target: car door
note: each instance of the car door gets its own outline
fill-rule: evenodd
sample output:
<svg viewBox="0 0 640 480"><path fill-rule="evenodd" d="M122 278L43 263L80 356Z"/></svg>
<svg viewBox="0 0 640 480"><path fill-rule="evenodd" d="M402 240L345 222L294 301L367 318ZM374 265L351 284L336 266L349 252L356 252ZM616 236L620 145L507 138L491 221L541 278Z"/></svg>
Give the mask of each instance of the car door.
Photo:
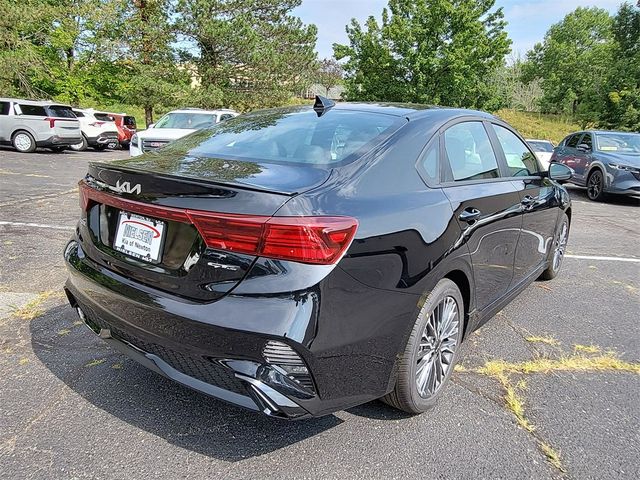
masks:
<svg viewBox="0 0 640 480"><path fill-rule="evenodd" d="M9 115L11 108L11 103L8 101L0 101L0 142L9 142L11 139L11 122L12 118Z"/></svg>
<svg viewBox="0 0 640 480"><path fill-rule="evenodd" d="M585 132L579 140L576 149L574 168L575 173L574 177L582 184L586 184L586 177L589 171L589 168L593 160L592 151L593 141L591 133Z"/></svg>
<svg viewBox="0 0 640 480"><path fill-rule="evenodd" d="M476 307L480 312L505 295L512 281L514 260L522 222L520 197L513 183L503 178L485 124L480 120L466 120L447 127L440 137L442 153L441 174L443 190L449 199L461 231L460 241L468 244L474 276Z"/></svg>
<svg viewBox="0 0 640 480"><path fill-rule="evenodd" d="M583 135L582 131L573 135L568 139L564 146L563 153L563 163L574 171L574 174L571 180L579 184L584 184L584 159L582 156L582 152L577 148L581 141Z"/></svg>
<svg viewBox="0 0 640 480"><path fill-rule="evenodd" d="M514 265L514 273L510 287L514 288L526 280L545 264L552 241L559 212L555 186L551 180L541 175L542 169L535 155L528 146L515 132L505 125L493 123L492 127L498 144L498 158L506 169L506 175L512 179L511 183L515 186L520 197L522 216L522 228L516 251Z"/></svg>

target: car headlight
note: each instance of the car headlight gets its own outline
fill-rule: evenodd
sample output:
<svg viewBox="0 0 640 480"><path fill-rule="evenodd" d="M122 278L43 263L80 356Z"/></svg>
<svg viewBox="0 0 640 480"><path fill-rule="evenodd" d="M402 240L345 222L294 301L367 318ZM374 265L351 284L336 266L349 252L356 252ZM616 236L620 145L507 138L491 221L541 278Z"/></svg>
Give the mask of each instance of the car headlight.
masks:
<svg viewBox="0 0 640 480"><path fill-rule="evenodd" d="M626 171L628 171L632 173L640 173L640 168L631 166L618 164L610 163L609 166L614 169Z"/></svg>
<svg viewBox="0 0 640 480"><path fill-rule="evenodd" d="M134 134L131 138L131 145L134 145L137 149L138 145L138 138L137 134Z"/></svg>

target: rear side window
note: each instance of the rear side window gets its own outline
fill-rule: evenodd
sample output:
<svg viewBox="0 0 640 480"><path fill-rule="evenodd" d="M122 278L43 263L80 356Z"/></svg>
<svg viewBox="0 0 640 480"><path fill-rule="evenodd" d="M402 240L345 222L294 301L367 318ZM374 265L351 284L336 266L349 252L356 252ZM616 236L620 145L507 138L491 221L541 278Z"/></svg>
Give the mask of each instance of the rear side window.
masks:
<svg viewBox="0 0 640 480"><path fill-rule="evenodd" d="M370 112L331 109L320 117L311 109L292 108L287 110L262 111L236 117L220 123L212 129L204 131L199 134L204 141L189 154L195 155L214 156L282 163L291 163L321 165L330 165L345 161L352 155L364 152L377 144L407 121L395 116ZM194 144L195 134L173 143L178 148L183 144Z"/></svg>
<svg viewBox="0 0 640 480"><path fill-rule="evenodd" d="M57 105L51 105L46 107L49 116L53 117L66 118L76 118L76 116L70 107Z"/></svg>
<svg viewBox="0 0 640 480"><path fill-rule="evenodd" d="M0 102L0 115L9 115L10 109L10 103L8 102Z"/></svg>
<svg viewBox="0 0 640 480"><path fill-rule="evenodd" d="M136 127L136 121L134 117L130 116L125 116L123 120L123 124L127 126L127 127L134 128Z"/></svg>
<svg viewBox="0 0 640 480"><path fill-rule="evenodd" d="M504 153L509 171L510 176L528 176L533 175L539 172L539 167L536 158L522 141L511 131L499 125L494 125L494 129Z"/></svg>
<svg viewBox="0 0 640 480"><path fill-rule="evenodd" d="M593 148L592 135L589 133L585 133L580 141L580 144L584 144L586 145L591 149Z"/></svg>
<svg viewBox="0 0 640 480"><path fill-rule="evenodd" d="M575 148L577 147L581 134L573 134L575 135L571 136L565 144L566 147Z"/></svg>
<svg viewBox="0 0 640 480"><path fill-rule="evenodd" d="M75 116L78 118L83 118L85 116L82 112L76 111L74 111Z"/></svg>
<svg viewBox="0 0 640 480"><path fill-rule="evenodd" d="M438 138L436 138L423 153L420 158L418 164L418 169L421 177L429 184L438 182L439 174L439 153L440 151Z"/></svg>
<svg viewBox="0 0 640 480"><path fill-rule="evenodd" d="M24 105L20 104L19 107L23 115L36 116L47 116L47 114L44 107L36 105Z"/></svg>
<svg viewBox="0 0 640 480"><path fill-rule="evenodd" d="M445 131L444 136L445 151L450 169L446 176L446 181L464 181L496 178L500 176L497 161L487 133L482 122L473 121L456 124Z"/></svg>

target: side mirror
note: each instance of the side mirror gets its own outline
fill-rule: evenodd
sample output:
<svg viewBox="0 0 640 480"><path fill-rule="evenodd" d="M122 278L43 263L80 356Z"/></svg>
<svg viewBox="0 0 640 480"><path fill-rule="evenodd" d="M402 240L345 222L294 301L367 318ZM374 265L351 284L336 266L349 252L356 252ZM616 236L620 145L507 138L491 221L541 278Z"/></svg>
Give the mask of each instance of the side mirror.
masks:
<svg viewBox="0 0 640 480"><path fill-rule="evenodd" d="M549 167L548 175L550 179L558 181L565 181L570 179L574 173L572 169L563 164L557 163L551 163Z"/></svg>
<svg viewBox="0 0 640 480"><path fill-rule="evenodd" d="M583 152L586 152L591 151L591 147L589 145L582 143L584 144L579 144L577 147L577 149Z"/></svg>

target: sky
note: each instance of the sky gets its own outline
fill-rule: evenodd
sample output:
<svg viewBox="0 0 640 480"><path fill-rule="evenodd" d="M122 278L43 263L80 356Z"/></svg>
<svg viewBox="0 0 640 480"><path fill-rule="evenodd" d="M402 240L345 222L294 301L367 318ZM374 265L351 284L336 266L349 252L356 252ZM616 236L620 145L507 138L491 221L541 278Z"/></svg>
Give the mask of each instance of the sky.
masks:
<svg viewBox="0 0 640 480"><path fill-rule="evenodd" d="M542 40L546 32L551 25L560 21L567 14L579 6L595 6L607 9L613 14L623 0L496 0L496 7L503 7L504 15L508 25L506 29L512 41L512 54L522 56L538 42ZM328 58L333 56L332 43L348 43L345 27L353 17L362 23L368 16L373 15L380 19L381 11L387 4L387 0L303 0L301 6L293 11L307 24L312 23L318 27L318 35L317 50L320 58Z"/></svg>

